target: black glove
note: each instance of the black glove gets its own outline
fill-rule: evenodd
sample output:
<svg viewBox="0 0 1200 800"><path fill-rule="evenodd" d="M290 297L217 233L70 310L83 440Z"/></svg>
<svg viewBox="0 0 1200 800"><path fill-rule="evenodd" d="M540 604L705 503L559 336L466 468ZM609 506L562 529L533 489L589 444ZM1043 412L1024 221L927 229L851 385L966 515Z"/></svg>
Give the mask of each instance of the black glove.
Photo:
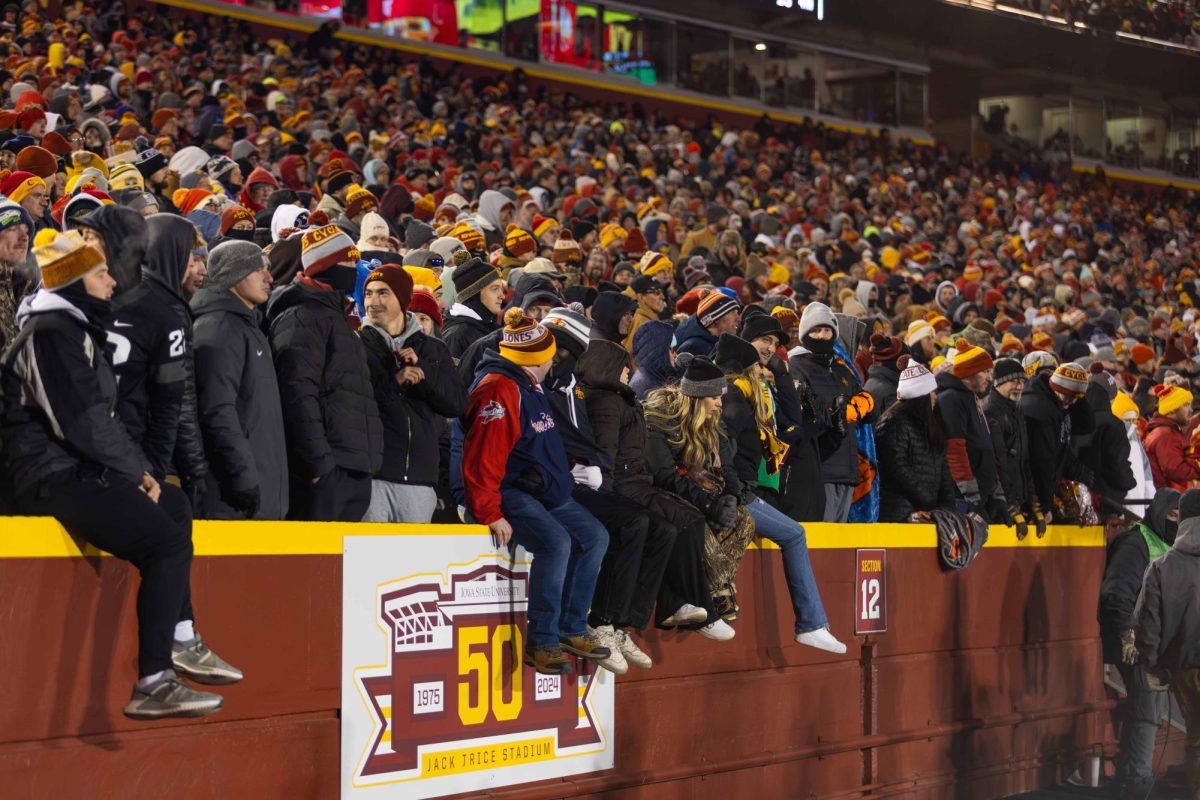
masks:
<svg viewBox="0 0 1200 800"><path fill-rule="evenodd" d="M722 530L730 528L735 524L737 516L737 498L732 495L723 495L711 503L709 511L709 519L717 528Z"/></svg>
<svg viewBox="0 0 1200 800"><path fill-rule="evenodd" d="M230 507L241 513L248 519L252 519L259 509L261 501L261 494L258 486L243 490L234 490L228 499Z"/></svg>
<svg viewBox="0 0 1200 800"><path fill-rule="evenodd" d="M1001 499L997 497L992 497L987 502L987 517L992 524L1001 523L1011 528L1014 524L1014 520L1005 502Z"/></svg>
<svg viewBox="0 0 1200 800"><path fill-rule="evenodd" d="M207 489L205 477L203 476L193 477L189 476L181 478L181 488L189 499L194 515L198 512L200 505L200 501Z"/></svg>

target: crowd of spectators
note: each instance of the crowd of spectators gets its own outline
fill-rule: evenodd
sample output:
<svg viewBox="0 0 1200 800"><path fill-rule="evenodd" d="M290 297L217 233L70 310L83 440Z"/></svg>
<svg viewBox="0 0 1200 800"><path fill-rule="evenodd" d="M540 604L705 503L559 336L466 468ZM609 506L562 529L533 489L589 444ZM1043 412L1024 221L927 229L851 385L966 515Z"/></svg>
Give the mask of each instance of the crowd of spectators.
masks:
<svg viewBox="0 0 1200 800"><path fill-rule="evenodd" d="M526 662L540 672L565 673L580 656L616 672L653 664L633 638L649 623L728 641L741 611L734 581L743 552L755 534L779 543L799 644L841 653L811 569L802 522L926 521L947 510L1041 536L1047 523L1141 514L1158 486L1183 490L1200 481L1200 434L1191 413L1197 346L1196 201L1177 192L1131 192L1034 154L984 162L896 138L763 120L746 129L548 92L518 71L483 79L334 40L328 27L299 43L259 37L230 19L183 20L80 5L47 20L32 3L6 9L0 93L0 505L6 513L55 515L74 534L132 562L141 571L139 679L126 713L139 718L213 713L221 697L189 688L177 675L219 685L242 677L199 638L188 587L192 518L483 523L500 546L519 544L534 555Z"/></svg>
<svg viewBox="0 0 1200 800"><path fill-rule="evenodd" d="M1099 31L1111 33L1121 32L1158 39L1195 48L1200 46L1200 29L1197 25L1196 4L1193 0L1007 0L1003 5L1009 5L1044 15L1064 18L1068 25L1079 22Z"/></svg>

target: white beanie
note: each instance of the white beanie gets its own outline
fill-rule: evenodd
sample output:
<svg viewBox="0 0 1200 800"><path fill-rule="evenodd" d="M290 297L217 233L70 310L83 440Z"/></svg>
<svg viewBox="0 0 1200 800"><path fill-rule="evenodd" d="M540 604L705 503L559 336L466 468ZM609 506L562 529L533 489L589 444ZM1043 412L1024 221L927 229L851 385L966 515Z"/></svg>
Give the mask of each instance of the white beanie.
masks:
<svg viewBox="0 0 1200 800"><path fill-rule="evenodd" d="M822 302L813 302L806 305L800 319L799 330L799 336L803 339L814 327L825 326L831 328L834 332L835 338L838 334L838 326L837 321L829 307Z"/></svg>
<svg viewBox="0 0 1200 800"><path fill-rule="evenodd" d="M936 391L937 386L935 377L925 366L915 361L908 361L900 374L897 390L897 400L903 400L924 397ZM899 361L904 361L906 357L902 355Z"/></svg>

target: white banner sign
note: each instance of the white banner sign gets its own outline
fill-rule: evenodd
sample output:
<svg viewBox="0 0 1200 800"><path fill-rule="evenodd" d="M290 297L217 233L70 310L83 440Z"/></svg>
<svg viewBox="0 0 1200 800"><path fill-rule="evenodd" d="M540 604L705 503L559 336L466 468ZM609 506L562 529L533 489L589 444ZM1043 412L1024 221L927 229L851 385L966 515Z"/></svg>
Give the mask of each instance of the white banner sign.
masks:
<svg viewBox="0 0 1200 800"><path fill-rule="evenodd" d="M344 538L343 585L341 764L343 798L400 798L419 800L613 768L614 684L611 674L577 658L569 678L540 675L522 664L530 557L519 548L515 562L492 547L489 535L465 527L429 526L429 535L348 536Z"/></svg>

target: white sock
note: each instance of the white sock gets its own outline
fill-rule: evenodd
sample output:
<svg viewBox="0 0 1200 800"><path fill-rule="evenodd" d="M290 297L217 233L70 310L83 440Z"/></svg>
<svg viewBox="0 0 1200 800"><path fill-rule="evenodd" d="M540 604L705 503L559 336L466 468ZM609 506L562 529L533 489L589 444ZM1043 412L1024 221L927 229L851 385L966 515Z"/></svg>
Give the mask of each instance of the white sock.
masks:
<svg viewBox="0 0 1200 800"><path fill-rule="evenodd" d="M165 671L160 671L140 678L137 683L139 687L144 688L159 680L165 673Z"/></svg>
<svg viewBox="0 0 1200 800"><path fill-rule="evenodd" d="M178 642L188 642L195 638L195 634L192 620L185 620L177 623L174 632L174 640Z"/></svg>

